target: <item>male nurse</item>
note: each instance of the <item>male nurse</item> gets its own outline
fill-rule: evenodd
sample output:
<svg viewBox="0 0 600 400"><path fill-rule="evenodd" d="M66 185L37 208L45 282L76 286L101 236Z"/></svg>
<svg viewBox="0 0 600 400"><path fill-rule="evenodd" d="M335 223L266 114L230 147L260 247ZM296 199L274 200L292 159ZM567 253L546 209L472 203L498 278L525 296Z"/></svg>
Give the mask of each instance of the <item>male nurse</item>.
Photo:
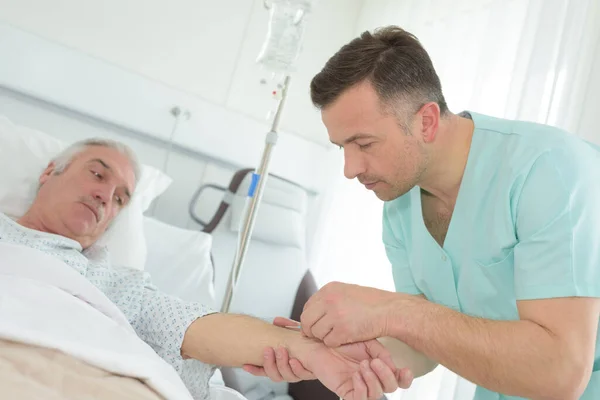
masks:
<svg viewBox="0 0 600 400"><path fill-rule="evenodd" d="M600 351L598 344L600 298L600 149L560 129L538 124L501 119L468 111L455 114L449 111L438 78L429 56L416 37L398 27L390 26L357 37L334 54L311 82L311 98L320 111L331 141L344 151L346 178L356 179L385 203L383 214L383 242L392 266L396 293L341 283L329 283L309 300L300 319L303 334L322 341L329 347L381 337L404 346L398 366L422 365L428 359L430 367L414 373L421 376L439 363L477 385L475 400L517 399L600 400ZM273 358L253 372L292 381L312 371L292 371L287 364Z"/></svg>

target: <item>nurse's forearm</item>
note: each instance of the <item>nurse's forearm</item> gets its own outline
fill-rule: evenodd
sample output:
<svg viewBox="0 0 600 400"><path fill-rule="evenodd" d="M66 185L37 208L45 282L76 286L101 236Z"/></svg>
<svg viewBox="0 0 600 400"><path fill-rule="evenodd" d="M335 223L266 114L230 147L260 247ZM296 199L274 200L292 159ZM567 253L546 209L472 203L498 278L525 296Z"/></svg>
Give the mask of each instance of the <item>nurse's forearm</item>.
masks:
<svg viewBox="0 0 600 400"><path fill-rule="evenodd" d="M577 398L577 387L574 383L582 381L581 372L576 368L571 368L570 358L567 353L564 345L546 329L536 323L528 321L497 321L470 317L443 306L413 296L404 298L394 309L399 313L390 317L389 335L395 337L456 373L474 383L500 393L534 399L568 399Z"/></svg>

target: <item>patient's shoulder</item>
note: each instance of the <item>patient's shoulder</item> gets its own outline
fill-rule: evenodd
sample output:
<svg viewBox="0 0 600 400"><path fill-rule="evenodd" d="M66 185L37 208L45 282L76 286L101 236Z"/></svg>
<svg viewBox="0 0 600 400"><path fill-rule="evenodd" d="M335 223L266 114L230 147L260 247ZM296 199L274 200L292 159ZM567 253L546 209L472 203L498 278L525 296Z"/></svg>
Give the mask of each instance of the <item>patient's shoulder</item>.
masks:
<svg viewBox="0 0 600 400"><path fill-rule="evenodd" d="M110 263L109 251L106 246L98 245L93 245L86 249L81 253L90 261L94 263L102 265L108 267Z"/></svg>

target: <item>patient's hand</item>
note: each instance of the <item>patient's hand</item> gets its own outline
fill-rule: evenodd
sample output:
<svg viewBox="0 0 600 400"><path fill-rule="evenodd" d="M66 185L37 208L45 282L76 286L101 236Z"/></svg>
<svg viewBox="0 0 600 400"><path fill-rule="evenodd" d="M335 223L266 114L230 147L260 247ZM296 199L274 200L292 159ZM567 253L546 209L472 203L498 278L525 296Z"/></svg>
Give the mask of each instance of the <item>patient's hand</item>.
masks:
<svg viewBox="0 0 600 400"><path fill-rule="evenodd" d="M257 376L266 376L275 381L284 381L295 382L301 380L318 379L327 387L345 400L368 400L381 398L384 393L391 393L399 387L408 388L412 381L412 374L406 369L398 370L394 365L389 351L376 340L346 345L333 349L327 347L323 344L314 340L299 336L299 341L289 348L289 354L286 348L266 349L265 356L264 368L253 366L244 366L245 370ZM279 326L286 326L293 325L293 321L282 319L277 319L273 323ZM290 352L294 358L289 358Z"/></svg>

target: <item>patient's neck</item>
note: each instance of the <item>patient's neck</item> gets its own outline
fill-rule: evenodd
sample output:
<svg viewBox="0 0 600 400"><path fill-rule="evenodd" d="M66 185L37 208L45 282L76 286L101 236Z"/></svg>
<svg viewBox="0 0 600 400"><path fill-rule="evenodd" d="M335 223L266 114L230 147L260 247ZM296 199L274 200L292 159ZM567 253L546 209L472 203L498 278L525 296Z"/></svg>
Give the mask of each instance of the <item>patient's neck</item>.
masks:
<svg viewBox="0 0 600 400"><path fill-rule="evenodd" d="M56 233L49 229L48 229L46 224L44 224L43 219L36 210L33 206L20 218L15 222L27 228L43 232L50 233Z"/></svg>
<svg viewBox="0 0 600 400"><path fill-rule="evenodd" d="M81 245L82 249L86 249L94 243L95 239L89 236L76 236L67 225L50 210L40 207L36 207L35 204L20 218L15 222L26 228L42 232L61 236L76 241Z"/></svg>

